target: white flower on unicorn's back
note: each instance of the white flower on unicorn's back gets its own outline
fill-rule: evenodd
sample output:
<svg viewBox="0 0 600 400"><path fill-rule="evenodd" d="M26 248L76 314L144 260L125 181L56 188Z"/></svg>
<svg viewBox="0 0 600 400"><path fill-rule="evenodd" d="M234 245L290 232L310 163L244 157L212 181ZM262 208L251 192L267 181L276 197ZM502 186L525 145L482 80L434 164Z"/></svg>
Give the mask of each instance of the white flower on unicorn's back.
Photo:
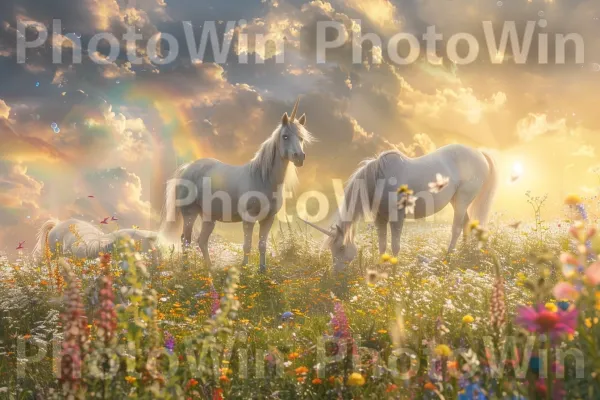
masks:
<svg viewBox="0 0 600 400"><path fill-rule="evenodd" d="M449 177L443 177L440 173L436 173L436 181L434 182L430 182L429 185L429 191L432 193L438 193L442 190L448 185L449 181Z"/></svg>

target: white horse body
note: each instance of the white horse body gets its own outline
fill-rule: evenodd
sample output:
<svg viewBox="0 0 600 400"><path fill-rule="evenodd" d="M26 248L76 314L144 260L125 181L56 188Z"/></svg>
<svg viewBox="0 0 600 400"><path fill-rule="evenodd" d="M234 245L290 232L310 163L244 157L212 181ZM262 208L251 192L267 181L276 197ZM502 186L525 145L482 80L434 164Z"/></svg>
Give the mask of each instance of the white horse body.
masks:
<svg viewBox="0 0 600 400"><path fill-rule="evenodd" d="M285 113L279 126L261 146L255 156L249 163L239 166L226 164L216 159L201 159L178 168L172 180L167 183L165 207L160 233L168 240L175 242L175 236L181 232L180 242L184 248L191 244L194 223L200 215L202 222L202 227L198 240L198 244L209 267L211 262L208 250L208 241L216 222L243 222L244 230L244 256L243 265L247 264L251 246L253 228L257 221L260 225L259 241L260 265L261 270L266 269L266 241L276 214L282 206L284 184L289 187L290 180L296 180L296 168L303 165L305 155L302 145L311 141L313 136L304 128L306 120L305 115L295 120L298 105L297 101L290 117Z"/></svg>
<svg viewBox="0 0 600 400"><path fill-rule="evenodd" d="M37 243L32 253L35 259L41 258L46 248L49 248L52 252L60 248L61 253L70 255L77 258L91 258L98 257L99 253L111 251L112 247L116 241L120 239L129 238L142 242L142 251L148 251L155 248L158 237L157 233L150 231L143 230L125 229L106 234L98 228L90 223L76 219L72 219L61 221L52 219L43 224L38 233L37 238Z"/></svg>
<svg viewBox="0 0 600 400"><path fill-rule="evenodd" d="M449 204L453 205L454 213L451 242L447 251L452 251L455 247L458 237L471 219L477 219L482 225L486 223L497 183L497 173L493 159L488 153L462 145L452 144L441 148L429 154L416 158L410 158L395 150L382 153L376 158L365 161L350 178L345 188L344 207L337 213L334 224L335 229L329 231L310 224L328 235L328 242L332 251L336 269L341 269L356 256L353 225L368 211L374 218L378 231L380 253L385 253L387 246L387 225L390 224L392 252L396 256L400 248L400 237L404 220L407 216L405 210L398 208L398 188L405 185L412 191L417 198L414 209L413 218L423 218L435 214ZM429 184L436 181L437 173L449 179L447 185L437 193L431 193ZM368 204L364 204L361 190L366 190Z"/></svg>

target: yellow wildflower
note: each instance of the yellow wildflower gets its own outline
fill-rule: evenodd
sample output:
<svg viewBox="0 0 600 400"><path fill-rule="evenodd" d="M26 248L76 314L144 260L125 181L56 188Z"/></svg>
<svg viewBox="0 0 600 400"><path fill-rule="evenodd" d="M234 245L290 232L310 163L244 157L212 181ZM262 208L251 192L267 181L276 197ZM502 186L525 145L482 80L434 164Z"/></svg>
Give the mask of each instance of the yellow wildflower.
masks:
<svg viewBox="0 0 600 400"><path fill-rule="evenodd" d="M356 372L354 372L348 377L347 384L350 386L361 386L365 384L365 378L360 373Z"/></svg>
<svg viewBox="0 0 600 400"><path fill-rule="evenodd" d="M386 262L390 260L391 258L391 256L389 254L385 253L382 255L381 256L381 262Z"/></svg>
<svg viewBox="0 0 600 400"><path fill-rule="evenodd" d="M575 194L570 194L565 198L564 202L566 205L575 206L581 203L582 201L581 197L579 195Z"/></svg>
<svg viewBox="0 0 600 400"><path fill-rule="evenodd" d="M137 378L136 378L132 376L126 376L124 379L130 384L132 384L136 382Z"/></svg>
<svg viewBox="0 0 600 400"><path fill-rule="evenodd" d="M464 316L463 315L462 322L466 324L470 324L470 323L474 322L474 318L470 315L468 314Z"/></svg>
<svg viewBox="0 0 600 400"><path fill-rule="evenodd" d="M553 312L557 312L558 308L555 303L549 302L545 304L545 307L548 311Z"/></svg>
<svg viewBox="0 0 600 400"><path fill-rule="evenodd" d="M397 265L398 263L398 258L394 257L390 259L390 264L393 265Z"/></svg>
<svg viewBox="0 0 600 400"><path fill-rule="evenodd" d="M449 357L452 353L452 351L447 345L441 344L440 343L434 350L435 354L439 356L445 357Z"/></svg>

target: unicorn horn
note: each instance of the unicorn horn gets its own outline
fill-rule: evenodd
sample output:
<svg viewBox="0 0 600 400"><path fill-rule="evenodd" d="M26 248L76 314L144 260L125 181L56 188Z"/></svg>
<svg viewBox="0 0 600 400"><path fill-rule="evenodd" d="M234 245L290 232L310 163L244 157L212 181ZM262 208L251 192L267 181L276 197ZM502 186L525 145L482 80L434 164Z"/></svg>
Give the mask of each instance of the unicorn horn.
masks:
<svg viewBox="0 0 600 400"><path fill-rule="evenodd" d="M310 226L331 237L335 236L334 235L332 232L318 226L301 218L298 218Z"/></svg>
<svg viewBox="0 0 600 400"><path fill-rule="evenodd" d="M292 113L289 120L293 122L295 120L295 116L296 116L299 103L300 98L298 97L294 106Z"/></svg>

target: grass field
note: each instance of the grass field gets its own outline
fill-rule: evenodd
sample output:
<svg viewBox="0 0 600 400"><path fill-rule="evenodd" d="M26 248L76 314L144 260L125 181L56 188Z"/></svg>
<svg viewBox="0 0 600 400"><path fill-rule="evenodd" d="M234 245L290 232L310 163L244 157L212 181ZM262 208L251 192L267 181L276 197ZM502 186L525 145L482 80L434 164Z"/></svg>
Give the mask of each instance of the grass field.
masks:
<svg viewBox="0 0 600 400"><path fill-rule="evenodd" d="M50 253L40 265L26 259L0 262L0 398L28 399L69 398L260 399L345 399L600 398L600 367L597 286L591 248L597 245L588 234L589 224L569 229L570 223L543 223L513 227L497 221L486 232L474 226L468 242L461 244L455 253L445 256L450 227L443 224L408 224L397 259L376 254L376 234L366 225L358 237L360 256L343 274L330 273L331 257L321 246L321 238L297 228L284 226L269 248L271 255L267 274L258 273L256 254L247 268L237 265L242 257L239 247L221 241L211 246L219 267L209 272L196 251L184 255L166 250L158 266L144 261L146 255L136 253L135 243L125 243L111 255L98 260L62 260ZM503 345L517 352L502 355ZM539 306L528 313L518 307ZM565 362L556 357L571 351Z"/></svg>

